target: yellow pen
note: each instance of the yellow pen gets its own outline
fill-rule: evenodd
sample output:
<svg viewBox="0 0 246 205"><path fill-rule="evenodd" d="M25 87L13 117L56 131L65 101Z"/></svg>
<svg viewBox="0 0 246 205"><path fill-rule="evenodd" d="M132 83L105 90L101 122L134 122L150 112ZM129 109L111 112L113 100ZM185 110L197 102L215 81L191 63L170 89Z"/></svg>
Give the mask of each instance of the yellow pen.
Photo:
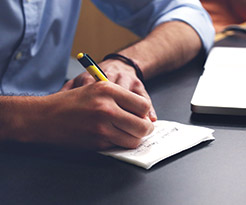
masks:
<svg viewBox="0 0 246 205"><path fill-rule="evenodd" d="M100 68L93 60L88 54L84 53L79 53L77 56L78 61L82 64L82 66L86 68L86 69L92 76L97 81L108 81L107 76L105 74Z"/></svg>

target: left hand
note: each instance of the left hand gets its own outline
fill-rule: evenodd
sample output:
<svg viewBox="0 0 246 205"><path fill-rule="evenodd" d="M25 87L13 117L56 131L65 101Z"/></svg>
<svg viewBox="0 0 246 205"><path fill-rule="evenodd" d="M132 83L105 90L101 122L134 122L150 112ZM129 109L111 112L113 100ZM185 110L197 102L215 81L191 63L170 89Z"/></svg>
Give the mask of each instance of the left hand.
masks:
<svg viewBox="0 0 246 205"><path fill-rule="evenodd" d="M138 78L134 69L130 66L118 60L115 60L109 59L105 61L104 61L99 64L100 67L107 76L109 80L110 81L115 83L141 96L142 96L151 101L151 100L143 84ZM69 81L65 84L61 90L61 91L65 91L71 89L85 85L90 84L95 82L94 78L87 72L84 72L73 79ZM149 117L151 121L157 121L157 117L153 106L151 103L151 108L149 113Z"/></svg>

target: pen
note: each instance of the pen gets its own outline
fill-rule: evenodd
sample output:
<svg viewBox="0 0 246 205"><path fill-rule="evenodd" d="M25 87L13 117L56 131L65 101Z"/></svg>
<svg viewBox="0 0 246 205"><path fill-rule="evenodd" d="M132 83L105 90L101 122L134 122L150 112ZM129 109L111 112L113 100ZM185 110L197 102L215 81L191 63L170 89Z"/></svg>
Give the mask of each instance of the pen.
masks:
<svg viewBox="0 0 246 205"><path fill-rule="evenodd" d="M107 77L103 71L100 68L93 60L88 54L84 53L79 53L77 56L78 61L82 64L82 66L86 68L86 69L92 76L96 81L108 81Z"/></svg>

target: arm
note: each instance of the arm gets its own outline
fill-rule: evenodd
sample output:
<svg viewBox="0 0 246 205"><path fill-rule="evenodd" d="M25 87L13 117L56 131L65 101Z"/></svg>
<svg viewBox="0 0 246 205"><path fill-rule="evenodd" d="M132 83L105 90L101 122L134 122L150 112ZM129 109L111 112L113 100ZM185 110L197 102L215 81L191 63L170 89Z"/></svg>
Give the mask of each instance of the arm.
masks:
<svg viewBox="0 0 246 205"><path fill-rule="evenodd" d="M73 147L85 149L102 149L115 146L120 146L128 148L136 148L139 144L142 137L150 133L153 129L153 124L144 116L149 112L150 104L146 99L128 91L115 84L108 82L101 82L85 86L65 92L59 92L45 97L19 96L0 97L0 110L1 108L0 123L1 127L0 132L0 140L11 140L23 142L44 143L59 145L60 146ZM132 106L137 103L139 106Z"/></svg>
<svg viewBox="0 0 246 205"><path fill-rule="evenodd" d="M164 23L155 28L146 38L131 46L119 52L121 54L132 59L132 60L138 64L142 71L145 79L152 77L160 73L175 69L183 65L196 56L202 47L200 39L197 33L188 25L182 22L176 21ZM114 82L131 91L145 97L146 99L150 100L150 98L141 82L137 77L134 69L121 61L109 59L99 64L100 67L104 70L110 81ZM94 79L87 73L85 73L70 81L64 86L62 90L66 90L94 82ZM154 122L157 118L155 111L152 105L151 106L149 117ZM182 34L182 38L180 38L181 32Z"/></svg>
<svg viewBox="0 0 246 205"><path fill-rule="evenodd" d="M121 54L132 59L132 60L138 64L142 71L145 79L148 79L163 72L170 71L176 69L180 67L192 59L198 54L202 47L201 41L198 35L194 29L190 26L183 22L177 21L170 22L164 23L155 28L147 37L133 45L119 52ZM106 71L108 69L109 63L113 63L113 61L107 62L102 62L108 65L108 66L104 65ZM125 69L121 67L120 71L124 72Z"/></svg>
<svg viewBox="0 0 246 205"><path fill-rule="evenodd" d="M146 80L160 73L175 69L185 64L197 55L201 49L209 50L212 44L214 34L211 22L207 14L198 1L191 2L186 0L181 3L177 1L147 1L149 0L136 2L130 1L126 1L124 9L119 6L113 9L120 8L118 12L110 13L110 6L115 4L119 1L115 0L114 3L108 0L107 2L94 0L98 7L102 9L112 19L116 19L116 22L127 27L141 36L147 36L135 44L119 52L121 54L132 59L136 63L138 64ZM114 82L131 91L150 99L143 85L135 74L135 70L130 66L118 60L110 59L99 64L106 74L110 81ZM62 90L66 90L90 83L95 82L86 72L66 84ZM153 122L157 119L153 106L151 106L149 117ZM153 6L158 6L157 12L153 12ZM114 15L119 13L119 17ZM129 10L133 12L129 14ZM119 12L123 9L124 12ZM147 35L148 30L149 34Z"/></svg>

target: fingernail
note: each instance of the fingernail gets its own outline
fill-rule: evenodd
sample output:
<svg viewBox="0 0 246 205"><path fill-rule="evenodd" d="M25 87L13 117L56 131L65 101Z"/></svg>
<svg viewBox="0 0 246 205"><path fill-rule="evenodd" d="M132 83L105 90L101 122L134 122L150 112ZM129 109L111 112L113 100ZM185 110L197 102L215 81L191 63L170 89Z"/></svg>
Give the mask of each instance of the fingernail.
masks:
<svg viewBox="0 0 246 205"><path fill-rule="evenodd" d="M149 113L149 117L152 122L156 121L157 120L157 116L155 112L154 111L150 111Z"/></svg>

